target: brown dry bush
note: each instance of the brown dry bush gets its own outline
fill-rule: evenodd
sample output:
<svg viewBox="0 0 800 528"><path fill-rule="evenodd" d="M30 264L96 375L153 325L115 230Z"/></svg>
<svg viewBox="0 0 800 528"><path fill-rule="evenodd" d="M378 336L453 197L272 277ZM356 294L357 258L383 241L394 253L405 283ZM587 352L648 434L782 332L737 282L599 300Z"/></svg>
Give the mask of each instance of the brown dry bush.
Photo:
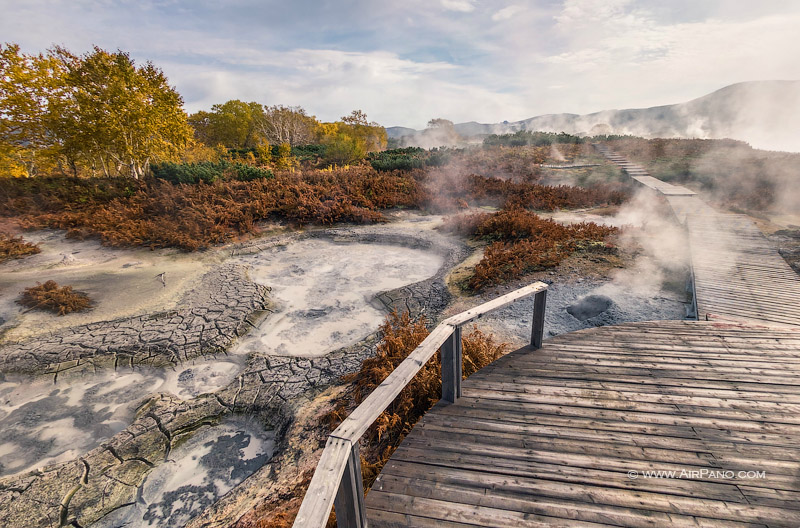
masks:
<svg viewBox="0 0 800 528"><path fill-rule="evenodd" d="M16 302L31 309L38 309L50 311L62 316L72 312L77 312L86 310L90 308L92 303L88 296L83 293L74 291L71 286L66 286L60 287L54 280L48 280L43 284L39 283L35 286L27 288L23 291L20 297Z"/></svg>
<svg viewBox="0 0 800 528"><path fill-rule="evenodd" d="M9 234L0 232L0 263L4 262L11 259L16 259L39 253L41 251L38 245L26 241L21 237L15 237Z"/></svg>
<svg viewBox="0 0 800 528"><path fill-rule="evenodd" d="M483 255L468 283L470 289L479 290L485 287L506 282L528 273L556 266L576 250L606 247L605 241L608 236L618 231L617 228L587 222L565 225L539 216L522 208L515 207L490 214L457 215L446 220L441 229L492 242L485 250Z"/></svg>

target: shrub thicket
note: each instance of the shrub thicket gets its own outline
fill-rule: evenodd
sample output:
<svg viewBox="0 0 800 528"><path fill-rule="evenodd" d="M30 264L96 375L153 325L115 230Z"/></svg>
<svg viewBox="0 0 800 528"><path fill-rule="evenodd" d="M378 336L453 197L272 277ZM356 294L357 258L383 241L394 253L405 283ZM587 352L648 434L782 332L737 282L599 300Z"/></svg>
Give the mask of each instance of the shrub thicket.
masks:
<svg viewBox="0 0 800 528"><path fill-rule="evenodd" d="M168 162L151 164L151 172L155 178L164 180L174 184L183 183L195 184L200 182L211 183L220 180L227 180L248 181L273 178L274 174L271 170L260 168L246 163L230 162L224 160L217 162L179 163L172 163Z"/></svg>
<svg viewBox="0 0 800 528"><path fill-rule="evenodd" d="M452 149L438 148L427 150L417 147L407 147L369 153L367 159L375 170L382 171L391 171L398 170L409 171L413 169L422 169L426 167L440 167L446 165L451 160L452 154Z"/></svg>
<svg viewBox="0 0 800 528"><path fill-rule="evenodd" d="M554 133L534 131L519 131L512 133L499 135L495 134L490 135L485 138L483 144L489 146L494 146L498 145L507 146L546 146L556 144L578 144L586 142L588 138L576 136L562 132L560 133Z"/></svg>
<svg viewBox="0 0 800 528"><path fill-rule="evenodd" d="M88 296L83 293L74 291L71 286L66 286L60 287L55 281L49 280L43 284L37 283L37 285L25 289L17 301L18 303L31 309L37 309L50 311L62 316L72 312L84 311L90 308L92 303Z"/></svg>

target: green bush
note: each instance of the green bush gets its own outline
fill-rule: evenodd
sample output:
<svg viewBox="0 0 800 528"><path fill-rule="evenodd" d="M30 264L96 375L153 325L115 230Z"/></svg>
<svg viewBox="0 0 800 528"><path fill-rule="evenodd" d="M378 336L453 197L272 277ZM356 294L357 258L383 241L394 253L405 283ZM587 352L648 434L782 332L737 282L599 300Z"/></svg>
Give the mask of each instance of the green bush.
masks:
<svg viewBox="0 0 800 528"><path fill-rule="evenodd" d="M241 163L231 163L223 160L219 162L181 163L175 163L165 162L151 165L151 172L155 178L164 180L174 184L186 183L195 184L200 182L211 183L218 180L227 180L250 181L258 179L266 179L274 177L272 171Z"/></svg>
<svg viewBox="0 0 800 528"><path fill-rule="evenodd" d="M424 168L428 166L432 166L437 167L446 165L450 161L451 155L451 151L447 149L431 149L430 151L417 147L406 147L370 153L367 158L374 169L378 171L408 170Z"/></svg>
<svg viewBox="0 0 800 528"><path fill-rule="evenodd" d="M519 131L512 134L493 135L487 136L484 140L484 145L491 146L546 146L554 144L578 144L586 142L586 138L572 135L565 133L558 133L523 131Z"/></svg>

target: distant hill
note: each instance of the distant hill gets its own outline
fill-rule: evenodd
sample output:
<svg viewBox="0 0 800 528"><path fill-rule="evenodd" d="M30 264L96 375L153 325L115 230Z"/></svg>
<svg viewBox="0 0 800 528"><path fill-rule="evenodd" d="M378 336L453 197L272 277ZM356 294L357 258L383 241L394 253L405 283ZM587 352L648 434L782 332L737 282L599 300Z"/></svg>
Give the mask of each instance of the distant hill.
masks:
<svg viewBox="0 0 800 528"><path fill-rule="evenodd" d="M639 109L609 110L584 115L570 114L552 114L533 117L522 121L485 124L470 122L455 124L455 132L466 138L477 138L490 134L512 133L521 130L553 132L564 132L577 135L628 134L646 137L685 138L730 138L746 141L756 148L800 152L800 81L755 81L733 84L699 98L683 103ZM386 129L389 137L400 139L403 144L430 147L440 137L403 127L391 127Z"/></svg>

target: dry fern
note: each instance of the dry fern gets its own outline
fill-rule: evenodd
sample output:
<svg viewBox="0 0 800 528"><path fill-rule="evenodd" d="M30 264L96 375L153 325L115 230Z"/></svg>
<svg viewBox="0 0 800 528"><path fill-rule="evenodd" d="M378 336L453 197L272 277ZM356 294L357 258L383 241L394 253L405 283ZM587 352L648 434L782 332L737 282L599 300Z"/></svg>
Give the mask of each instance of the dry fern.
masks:
<svg viewBox="0 0 800 528"><path fill-rule="evenodd" d="M60 287L55 281L49 280L42 284L37 282L37 286L26 288L21 295L17 302L22 305L32 309L38 309L50 311L56 313L61 316L73 312L77 312L86 310L90 308L92 303L88 296L83 293L74 291L71 286L66 286Z"/></svg>
<svg viewBox="0 0 800 528"><path fill-rule="evenodd" d="M39 253L41 251L38 245L24 241L22 237L17 237L4 233L0 232L0 263L4 262L8 260L22 258L26 256Z"/></svg>

